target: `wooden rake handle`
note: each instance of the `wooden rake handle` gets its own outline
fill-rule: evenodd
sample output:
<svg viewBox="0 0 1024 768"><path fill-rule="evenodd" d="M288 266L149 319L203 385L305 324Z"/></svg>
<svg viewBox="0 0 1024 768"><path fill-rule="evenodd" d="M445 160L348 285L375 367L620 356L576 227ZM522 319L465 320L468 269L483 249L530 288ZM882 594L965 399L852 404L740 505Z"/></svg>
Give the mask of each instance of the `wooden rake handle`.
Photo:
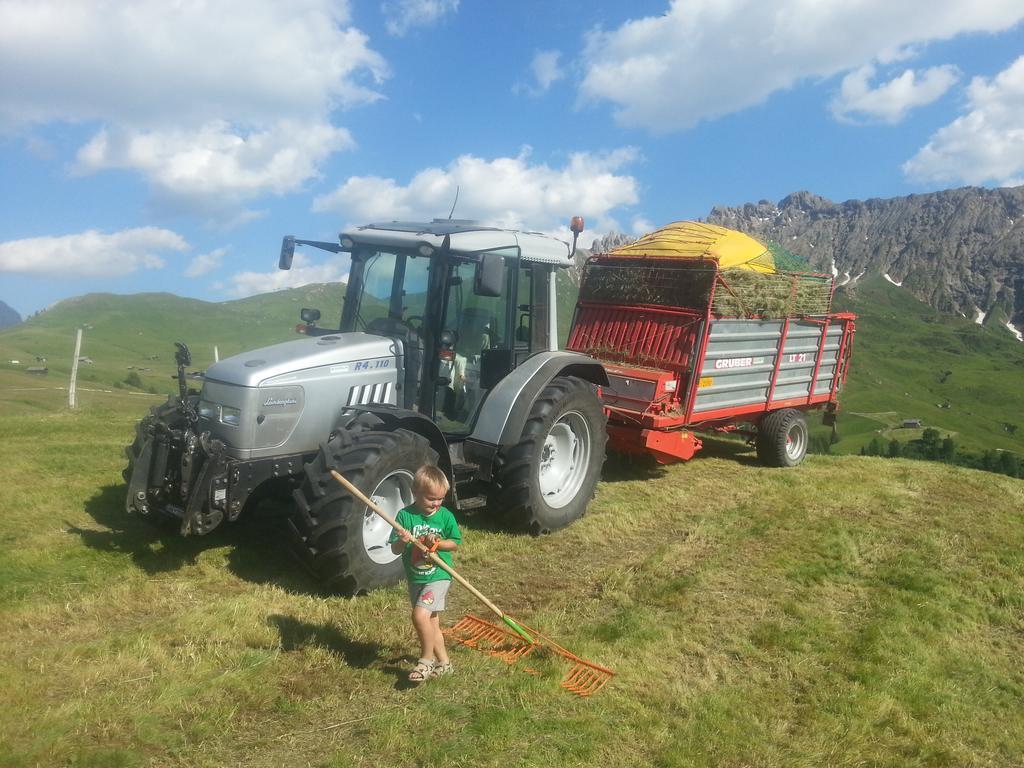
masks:
<svg viewBox="0 0 1024 768"><path fill-rule="evenodd" d="M432 562L443 570L464 587L497 616L510 626L515 623L506 614L457 572L433 552L416 539L391 516L366 496L343 476L334 469L330 469L331 475L357 499L378 515L397 531L409 535L414 546L421 550ZM514 628L532 644L533 640L515 625Z"/></svg>

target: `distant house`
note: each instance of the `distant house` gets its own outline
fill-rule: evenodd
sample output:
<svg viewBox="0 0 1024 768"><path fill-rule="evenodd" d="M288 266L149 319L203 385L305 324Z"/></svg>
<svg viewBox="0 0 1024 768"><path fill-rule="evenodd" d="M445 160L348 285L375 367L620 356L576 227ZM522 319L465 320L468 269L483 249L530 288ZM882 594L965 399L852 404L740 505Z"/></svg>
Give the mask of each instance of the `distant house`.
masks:
<svg viewBox="0 0 1024 768"><path fill-rule="evenodd" d="M80 363L89 364L93 364L94 360L93 362L90 357L86 356L81 356L79 357L79 361Z"/></svg>
<svg viewBox="0 0 1024 768"><path fill-rule="evenodd" d="M902 428L919 428L923 425L920 419L904 419L902 423Z"/></svg>
<svg viewBox="0 0 1024 768"><path fill-rule="evenodd" d="M30 366L25 369L27 373L33 374L44 375L48 373L48 369L46 367Z"/></svg>

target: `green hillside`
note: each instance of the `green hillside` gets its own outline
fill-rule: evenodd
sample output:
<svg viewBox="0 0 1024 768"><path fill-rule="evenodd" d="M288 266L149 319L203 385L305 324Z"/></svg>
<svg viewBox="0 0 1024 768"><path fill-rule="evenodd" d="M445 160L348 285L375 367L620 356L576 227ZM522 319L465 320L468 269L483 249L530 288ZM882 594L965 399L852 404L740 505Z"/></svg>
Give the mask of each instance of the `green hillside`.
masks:
<svg viewBox="0 0 1024 768"><path fill-rule="evenodd" d="M324 324L338 323L344 284L334 285L313 285L221 303L211 303L162 293L126 295L92 294L63 301L18 326L0 332L0 386L14 386L17 382L45 383L66 386L73 357L76 327L84 328L81 356L93 361L79 366L79 380L82 385L110 386L123 379L132 371L137 371L145 388L167 393L175 387L169 378L174 371L174 341L183 341L191 347L195 369L203 369L213 362L215 345L221 358L262 346L294 338L301 307L320 307ZM24 368L44 365L50 370L46 377L27 375ZM37 362L37 357L46 357L46 363Z"/></svg>
<svg viewBox="0 0 1024 768"><path fill-rule="evenodd" d="M1024 346L1003 328L982 327L968 319L942 315L883 278L877 277L858 282L854 291L839 291L834 308L858 313L856 339L847 390L843 395L839 426L840 442L832 448L837 452L856 452L875 435L904 442L920 436L921 430L902 429L903 419L919 419L925 426L953 436L958 446L973 450L1002 449L1024 454Z"/></svg>

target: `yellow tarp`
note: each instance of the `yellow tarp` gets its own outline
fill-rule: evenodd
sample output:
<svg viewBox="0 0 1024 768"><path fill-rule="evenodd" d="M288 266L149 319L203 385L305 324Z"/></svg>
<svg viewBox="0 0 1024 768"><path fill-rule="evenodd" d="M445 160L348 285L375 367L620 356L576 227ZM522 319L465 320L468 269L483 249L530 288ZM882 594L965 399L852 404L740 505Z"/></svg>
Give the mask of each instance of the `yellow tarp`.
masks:
<svg viewBox="0 0 1024 768"><path fill-rule="evenodd" d="M680 220L644 236L634 243L611 250L608 254L616 256L645 256L689 258L693 259L708 258L716 260L721 269L741 268L757 272L771 274L776 272L774 260L767 246L755 239L741 232L714 225Z"/></svg>

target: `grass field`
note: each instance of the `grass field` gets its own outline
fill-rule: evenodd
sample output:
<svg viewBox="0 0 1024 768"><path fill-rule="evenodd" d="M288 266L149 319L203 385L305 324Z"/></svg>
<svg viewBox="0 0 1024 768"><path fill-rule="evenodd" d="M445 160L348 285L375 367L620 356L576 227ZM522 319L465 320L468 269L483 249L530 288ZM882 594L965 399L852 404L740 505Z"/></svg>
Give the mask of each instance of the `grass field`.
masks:
<svg viewBox="0 0 1024 768"><path fill-rule="evenodd" d="M468 649L453 650L457 674L410 690L402 681L415 653L401 587L353 600L319 595L281 548L275 520L257 516L203 538L182 539L123 513L122 450L147 397L83 391L79 412L62 411L62 391L0 392L0 754L0 766L422 766L1020 766L1024 751L1024 483L999 476L927 463L852 457L812 457L795 471L761 469L739 444L713 443L695 461L665 470L610 461L589 515L564 531L537 540L496 530L482 514L462 519L466 540L455 565L510 614L619 674L596 697L583 701L557 688L562 668L551 659L535 677ZM467 593L456 589L447 622L479 607Z"/></svg>

